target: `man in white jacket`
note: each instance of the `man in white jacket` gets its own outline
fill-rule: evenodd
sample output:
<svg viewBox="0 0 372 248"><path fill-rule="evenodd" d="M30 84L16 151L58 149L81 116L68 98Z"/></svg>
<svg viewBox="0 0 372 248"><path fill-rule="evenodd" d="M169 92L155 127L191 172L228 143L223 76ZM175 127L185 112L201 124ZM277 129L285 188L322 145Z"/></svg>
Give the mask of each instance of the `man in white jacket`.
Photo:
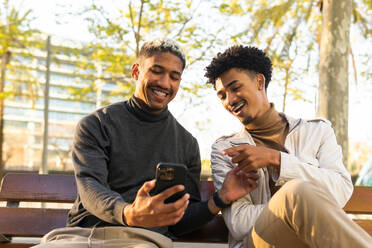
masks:
<svg viewBox="0 0 372 248"><path fill-rule="evenodd" d="M350 176L342 162L342 152L337 142L330 122L320 118L311 120L295 119L276 111L273 104L268 101L266 91L272 75L272 64L264 52L254 47L233 46L218 54L206 68L206 76L217 91L217 95L226 109L243 123L244 129L239 133L218 139L213 145L211 158L213 178L217 190L221 188L224 179L230 170L237 167L246 172L257 172L259 176L257 188L239 200L231 202L224 202L223 217L230 232L229 241L231 247L372 247L372 238L348 217L342 209L352 194L353 187Z"/></svg>

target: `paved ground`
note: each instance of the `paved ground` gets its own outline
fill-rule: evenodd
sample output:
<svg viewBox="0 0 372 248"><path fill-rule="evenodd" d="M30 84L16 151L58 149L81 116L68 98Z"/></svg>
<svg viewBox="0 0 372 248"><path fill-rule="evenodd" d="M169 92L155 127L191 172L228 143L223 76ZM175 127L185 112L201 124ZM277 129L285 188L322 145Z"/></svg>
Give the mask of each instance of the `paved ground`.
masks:
<svg viewBox="0 0 372 248"><path fill-rule="evenodd" d="M175 243L174 244L174 248L228 248L228 245L226 244L216 244L198 243L191 243L177 242ZM38 238L14 238L14 242L35 243L37 243L41 240Z"/></svg>

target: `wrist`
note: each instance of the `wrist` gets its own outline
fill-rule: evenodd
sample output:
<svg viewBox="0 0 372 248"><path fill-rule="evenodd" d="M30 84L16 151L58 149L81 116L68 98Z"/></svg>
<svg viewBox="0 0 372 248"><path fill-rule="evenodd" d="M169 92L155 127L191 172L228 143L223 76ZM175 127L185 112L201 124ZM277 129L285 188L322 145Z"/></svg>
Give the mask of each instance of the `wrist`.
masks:
<svg viewBox="0 0 372 248"><path fill-rule="evenodd" d="M272 158L271 161L271 165L276 169L280 169L281 154L280 151L274 150L273 151L271 158Z"/></svg>
<svg viewBox="0 0 372 248"><path fill-rule="evenodd" d="M132 223L130 216L131 216L130 211L131 213L131 205L129 204L125 206L123 210L123 221L124 225L129 226L133 226Z"/></svg>
<svg viewBox="0 0 372 248"><path fill-rule="evenodd" d="M225 208L229 207L231 205L231 201L227 199L227 198L223 191L222 190L220 191L215 192L213 196L213 200L216 206L222 209Z"/></svg>

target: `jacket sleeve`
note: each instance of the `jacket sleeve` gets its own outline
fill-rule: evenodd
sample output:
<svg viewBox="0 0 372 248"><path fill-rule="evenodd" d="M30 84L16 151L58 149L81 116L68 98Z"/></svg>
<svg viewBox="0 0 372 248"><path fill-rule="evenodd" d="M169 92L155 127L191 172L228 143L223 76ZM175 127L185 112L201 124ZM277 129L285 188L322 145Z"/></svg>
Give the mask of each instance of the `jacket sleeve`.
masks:
<svg viewBox="0 0 372 248"><path fill-rule="evenodd" d="M351 178L342 161L342 151L336 140L334 132L329 122L324 120L313 120L303 124L301 128L292 135L288 135L286 142L288 153L281 152L281 167L279 177L277 181L277 185L281 185L290 180L298 178L307 181L315 181L324 186L325 189L329 191L330 195L334 197L337 204L341 207L345 205L351 196L353 189Z"/></svg>
<svg viewBox="0 0 372 248"><path fill-rule="evenodd" d="M72 158L74 167L78 193L85 209L100 219L108 223L124 225L123 220L123 209L128 203L124 202L120 194L111 190L107 182L108 173L109 147L110 142L107 131L103 126L99 119L98 114L93 114L84 118L78 123L75 131Z"/></svg>
<svg viewBox="0 0 372 248"><path fill-rule="evenodd" d="M246 196L232 203L232 205L222 211L223 217L226 225L230 233L235 240L242 240L249 232L252 228L262 210L267 204L254 204L249 193ZM222 140L215 142L212 146L211 160L212 174L216 190L222 189L221 188L227 173L235 166L231 161L231 159L227 156L222 156L221 153L222 150L228 148L228 144Z"/></svg>

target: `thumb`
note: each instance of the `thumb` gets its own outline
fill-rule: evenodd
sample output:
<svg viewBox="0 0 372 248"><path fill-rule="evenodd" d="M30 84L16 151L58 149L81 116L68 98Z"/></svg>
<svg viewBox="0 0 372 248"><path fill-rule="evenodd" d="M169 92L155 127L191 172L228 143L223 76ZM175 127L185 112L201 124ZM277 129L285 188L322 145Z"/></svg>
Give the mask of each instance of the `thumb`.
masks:
<svg viewBox="0 0 372 248"><path fill-rule="evenodd" d="M141 188L139 189L138 194L139 195L149 195L149 193L155 186L155 181L157 180L153 180L145 182Z"/></svg>

